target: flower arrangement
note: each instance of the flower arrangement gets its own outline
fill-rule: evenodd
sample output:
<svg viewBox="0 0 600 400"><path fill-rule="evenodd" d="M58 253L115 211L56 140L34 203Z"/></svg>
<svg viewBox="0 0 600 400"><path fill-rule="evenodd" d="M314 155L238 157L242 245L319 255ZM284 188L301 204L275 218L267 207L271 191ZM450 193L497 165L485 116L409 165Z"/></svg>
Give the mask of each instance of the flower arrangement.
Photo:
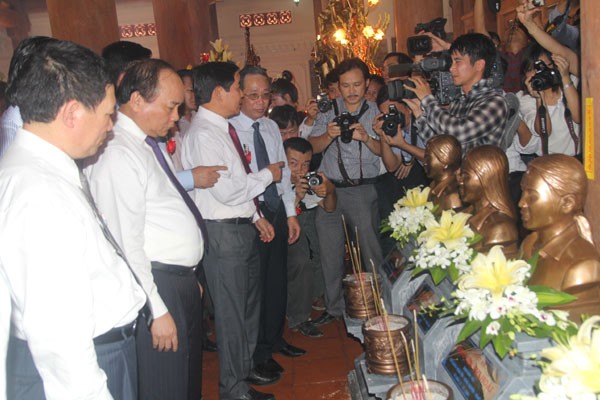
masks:
<svg viewBox="0 0 600 400"><path fill-rule="evenodd" d="M454 313L457 319L467 319L456 341L461 342L480 329L480 349L491 342L497 354L502 358L508 353L517 332L523 332L533 337L557 339L573 330L574 324L567 319L568 313L556 310L544 311L543 308L567 303L575 299L575 297L544 286L529 286L525 285L531 273L531 265L523 260L507 260L500 246L494 246L487 255L477 254L473 260L469 271L464 271L457 280L458 288L454 294Z"/></svg>
<svg viewBox="0 0 600 400"><path fill-rule="evenodd" d="M232 54L229 49L229 45L223 43L222 39L218 38L214 42L210 42L212 49L209 54L209 61L214 62L212 61L227 62L232 61Z"/></svg>
<svg viewBox="0 0 600 400"><path fill-rule="evenodd" d="M407 190L406 195L397 201L394 205L394 209L386 220L383 221L382 233L391 232L390 236L398 241L402 246L412 239L416 239L425 228L426 221L435 219L434 213L435 208L432 202L427 200L431 188L419 187Z"/></svg>
<svg viewBox="0 0 600 400"><path fill-rule="evenodd" d="M365 0L330 0L329 5L319 16L320 33L317 39L315 52L318 63L328 63L330 70L346 58L358 57L368 65L371 73L380 73L380 69L374 65L374 60L390 20L390 16L386 13L379 16L376 26L369 25L368 18L370 9L378 4L380 0L368 0L365 7Z"/></svg>
<svg viewBox="0 0 600 400"><path fill-rule="evenodd" d="M453 282L458 278L459 274L470 270L470 262L474 254L471 245L480 239L467 224L470 214L447 210L442 212L439 220L434 218L424 221L425 228L417 238L418 250L408 259L416 265L412 275L414 276L428 270L436 286L449 275Z"/></svg>
<svg viewBox="0 0 600 400"><path fill-rule="evenodd" d="M539 363L542 367L542 374L539 384L540 393L535 397L521 396L513 396L512 399L531 400L600 400L600 316L593 316L583 322L577 333L559 342L557 346L541 350L541 356L546 360Z"/></svg>

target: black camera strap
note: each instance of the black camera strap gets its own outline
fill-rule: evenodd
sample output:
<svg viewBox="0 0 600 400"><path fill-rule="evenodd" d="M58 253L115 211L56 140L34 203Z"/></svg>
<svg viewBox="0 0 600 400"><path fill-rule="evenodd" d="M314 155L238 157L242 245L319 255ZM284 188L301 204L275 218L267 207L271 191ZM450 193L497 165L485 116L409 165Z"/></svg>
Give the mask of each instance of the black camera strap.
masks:
<svg viewBox="0 0 600 400"><path fill-rule="evenodd" d="M579 148L580 140L580 136L575 132L573 119L572 118L572 114L569 108L566 96L563 91L562 100L565 107L564 116L570 135L574 143L574 147L575 155L579 154L580 150Z"/></svg>
<svg viewBox="0 0 600 400"><path fill-rule="evenodd" d="M537 111L540 121L540 131L541 129L540 135L542 143L542 155L548 155L548 140L547 117L547 110L545 106L542 102Z"/></svg>
<svg viewBox="0 0 600 400"><path fill-rule="evenodd" d="M360 177L358 181L351 179L348 174L343 161L341 153L341 148L339 135L336 140L338 156L337 158L338 166L344 182L352 186L360 185L363 179L362 160L362 142L359 142L359 161ZM362 104L361 108L356 118L360 123L360 119L369 108L366 99ZM335 112L338 111L336 106ZM333 103L336 104L336 102Z"/></svg>

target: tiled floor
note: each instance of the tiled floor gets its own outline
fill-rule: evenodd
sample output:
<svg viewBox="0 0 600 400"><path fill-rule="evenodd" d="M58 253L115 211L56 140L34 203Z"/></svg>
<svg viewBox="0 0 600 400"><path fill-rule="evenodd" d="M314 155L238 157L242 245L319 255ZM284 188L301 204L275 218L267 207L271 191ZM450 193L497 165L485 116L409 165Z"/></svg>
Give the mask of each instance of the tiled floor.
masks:
<svg viewBox="0 0 600 400"><path fill-rule="evenodd" d="M283 366L285 370L280 381L273 385L256 387L257 390L275 394L277 400L351 400L347 383L347 373L354 368L354 359L363 352L362 345L356 340L348 337L345 326L343 321L335 321L321 328L325 335L320 338L308 338L299 333L286 330L285 337L289 343L307 350L304 356L296 358L288 358L277 354L273 357ZM203 378L203 400L218 400L218 362L216 353L204 353Z"/></svg>

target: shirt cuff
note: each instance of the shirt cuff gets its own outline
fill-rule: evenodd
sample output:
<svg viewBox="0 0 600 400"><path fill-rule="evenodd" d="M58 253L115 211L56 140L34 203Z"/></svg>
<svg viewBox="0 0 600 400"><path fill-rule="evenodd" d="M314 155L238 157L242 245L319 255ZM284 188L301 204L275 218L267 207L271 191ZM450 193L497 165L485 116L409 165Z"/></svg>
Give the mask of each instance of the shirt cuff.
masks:
<svg viewBox="0 0 600 400"><path fill-rule="evenodd" d="M149 296L150 305L151 305L153 319L156 319L164 315L168 312L168 309L162 300L157 290Z"/></svg>
<svg viewBox="0 0 600 400"><path fill-rule="evenodd" d="M192 171L191 169L189 170L183 170L176 173L177 178L179 182L183 187L186 191L190 191L194 189L194 180Z"/></svg>

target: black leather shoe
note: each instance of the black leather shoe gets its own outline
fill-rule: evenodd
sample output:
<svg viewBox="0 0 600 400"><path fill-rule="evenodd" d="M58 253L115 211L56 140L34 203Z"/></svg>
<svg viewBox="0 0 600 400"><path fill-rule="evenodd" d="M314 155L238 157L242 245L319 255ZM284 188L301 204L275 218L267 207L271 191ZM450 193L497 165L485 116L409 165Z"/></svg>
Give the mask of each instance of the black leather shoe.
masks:
<svg viewBox="0 0 600 400"><path fill-rule="evenodd" d="M217 352L217 344L214 342L206 338L203 344L203 351L208 352Z"/></svg>
<svg viewBox="0 0 600 400"><path fill-rule="evenodd" d="M279 351L279 353L285 356L290 357L298 357L303 355L307 352L305 350L286 343Z"/></svg>
<svg viewBox="0 0 600 400"><path fill-rule="evenodd" d="M275 360L271 358L260 364L263 368L268 371L271 371L275 373L280 373L284 372L284 368Z"/></svg>
<svg viewBox="0 0 600 400"><path fill-rule="evenodd" d="M275 400L275 396L273 394L260 392L250 388L248 392L244 395L243 396L236 399L237 400Z"/></svg>
<svg viewBox="0 0 600 400"><path fill-rule="evenodd" d="M245 380L251 384L259 386L268 385L272 384L276 382L280 379L281 375L280 373L269 370L265 367L264 362L254 367L251 371L249 375Z"/></svg>
<svg viewBox="0 0 600 400"><path fill-rule="evenodd" d="M327 312L322 313L318 318L312 321L311 320L312 324L318 327L319 326L325 325L335 320L340 319L330 314L326 311Z"/></svg>

